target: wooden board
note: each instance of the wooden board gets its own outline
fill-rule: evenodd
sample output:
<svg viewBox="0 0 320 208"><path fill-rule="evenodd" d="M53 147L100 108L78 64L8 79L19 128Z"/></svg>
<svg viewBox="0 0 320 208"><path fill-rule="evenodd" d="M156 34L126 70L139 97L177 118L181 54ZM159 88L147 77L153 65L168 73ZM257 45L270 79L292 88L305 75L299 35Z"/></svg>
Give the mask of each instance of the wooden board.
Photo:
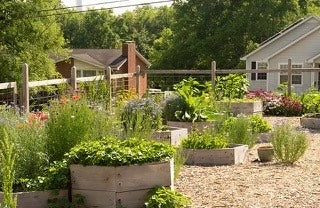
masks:
<svg viewBox="0 0 320 208"><path fill-rule="evenodd" d="M85 206L91 208L116 208L116 193L114 192L102 191L86 190L82 190L72 189L72 195L73 197L78 194L79 194L85 197Z"/></svg>

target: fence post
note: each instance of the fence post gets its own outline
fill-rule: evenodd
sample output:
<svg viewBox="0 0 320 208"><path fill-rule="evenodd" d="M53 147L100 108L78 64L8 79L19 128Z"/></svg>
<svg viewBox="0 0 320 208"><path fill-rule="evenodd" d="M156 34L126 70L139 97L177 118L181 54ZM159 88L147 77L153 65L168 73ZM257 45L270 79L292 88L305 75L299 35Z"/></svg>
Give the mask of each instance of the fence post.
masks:
<svg viewBox="0 0 320 208"><path fill-rule="evenodd" d="M212 87L213 91L215 89L216 79L216 61L212 61L211 66L211 77Z"/></svg>
<svg viewBox="0 0 320 208"><path fill-rule="evenodd" d="M291 92L292 86L291 88L292 84L292 59L290 59L292 58L288 59L288 96L291 96Z"/></svg>
<svg viewBox="0 0 320 208"><path fill-rule="evenodd" d="M15 85L13 89L13 102L15 109L17 106L17 95L18 93L17 88L17 84L15 81Z"/></svg>
<svg viewBox="0 0 320 208"><path fill-rule="evenodd" d="M107 86L109 89L109 109L111 109L111 103L112 105L111 99L112 101L112 87L111 83L112 85L111 78L111 71L112 71L111 67L107 67L105 75L106 82Z"/></svg>
<svg viewBox="0 0 320 208"><path fill-rule="evenodd" d="M139 64L136 69L136 92L138 96L139 98L140 96L140 77L141 69Z"/></svg>
<svg viewBox="0 0 320 208"><path fill-rule="evenodd" d="M25 62L22 66L22 86L21 103L21 107L23 107L23 111L26 113L29 113L30 109L29 108L29 68L27 64Z"/></svg>
<svg viewBox="0 0 320 208"><path fill-rule="evenodd" d="M77 89L77 77L76 73L77 71L75 66L74 65L71 69L71 76L70 83L73 90L74 91L78 90Z"/></svg>

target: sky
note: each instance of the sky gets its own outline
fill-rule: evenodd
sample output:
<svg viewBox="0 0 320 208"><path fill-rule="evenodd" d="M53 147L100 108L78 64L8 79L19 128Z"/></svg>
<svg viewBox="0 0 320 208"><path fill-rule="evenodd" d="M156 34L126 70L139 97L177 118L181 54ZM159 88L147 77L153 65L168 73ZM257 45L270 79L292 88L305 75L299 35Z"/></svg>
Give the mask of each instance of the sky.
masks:
<svg viewBox="0 0 320 208"><path fill-rule="evenodd" d="M108 3L94 6L90 6L92 9L92 7L97 8L101 8L106 7L104 8L119 6L123 6L136 4L145 3L150 3L154 6L158 6L171 5L171 3L162 3L152 4L152 2L161 1L163 0L82 0L82 5L88 5L92 4L109 2L113 2L114 3ZM114 13L116 14L120 14L126 11L135 9L135 7L128 7L124 8L114 9ZM75 6L77 1L78 0L62 0L65 6ZM114 2L116 1L118 1L119 2Z"/></svg>

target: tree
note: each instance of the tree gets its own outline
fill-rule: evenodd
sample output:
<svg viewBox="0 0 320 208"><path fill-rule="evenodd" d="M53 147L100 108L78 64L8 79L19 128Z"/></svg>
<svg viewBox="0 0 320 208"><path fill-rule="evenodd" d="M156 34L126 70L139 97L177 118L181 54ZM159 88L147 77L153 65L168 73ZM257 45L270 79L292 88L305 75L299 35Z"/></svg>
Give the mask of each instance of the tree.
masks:
<svg viewBox="0 0 320 208"><path fill-rule="evenodd" d="M286 1L270 0L263 1L249 0L241 0L237 1L229 0L221 1L199 0L179 0L174 3L175 13L175 23L172 27L172 36L167 33L163 33L164 36L158 39L155 43L152 60L159 60L156 67L163 68L204 68L208 69L212 60L216 60L219 66L226 68L235 68L239 63L239 59L248 51L248 47L252 48L256 43L260 43L279 31L287 25L293 22L304 15L305 9L303 5L303 0L290 0ZM166 44L161 47L161 43Z"/></svg>
<svg viewBox="0 0 320 208"><path fill-rule="evenodd" d="M2 0L0 4L0 82L11 81L20 81L22 73L21 68L22 63L28 63L30 67L30 77L35 80L55 76L56 74L55 67L52 59L49 58L50 54L59 55L63 55L64 38L54 16L50 16L56 12L51 8L56 8L60 6L60 1L56 0L49 1L47 0L31 0L27 1L23 0Z"/></svg>

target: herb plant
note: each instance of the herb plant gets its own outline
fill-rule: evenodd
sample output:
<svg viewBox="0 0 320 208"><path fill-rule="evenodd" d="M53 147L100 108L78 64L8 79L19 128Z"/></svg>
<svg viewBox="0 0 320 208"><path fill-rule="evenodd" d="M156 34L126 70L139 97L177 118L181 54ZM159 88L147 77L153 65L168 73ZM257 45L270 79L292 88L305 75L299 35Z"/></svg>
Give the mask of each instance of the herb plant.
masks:
<svg viewBox="0 0 320 208"><path fill-rule="evenodd" d="M121 141L111 138L103 140L99 141L84 142L74 147L70 151L66 156L70 164L94 165L109 166L120 166L136 164L142 164L152 162L157 162L164 161L168 160L173 157L175 153L175 148L167 144L153 141L149 141L138 139L129 139Z"/></svg>
<svg viewBox="0 0 320 208"><path fill-rule="evenodd" d="M204 132L200 132L194 131L190 134L188 138L183 140L182 145L184 148L189 149L217 149L226 148L228 145L228 141L226 137L224 135L220 134L215 134L214 130L213 129L209 129Z"/></svg>
<svg viewBox="0 0 320 208"><path fill-rule="evenodd" d="M272 144L274 149L275 157L280 162L292 164L302 157L306 150L308 146L308 142L305 134L297 131L293 130L291 126L287 125L281 125L276 127L272 136Z"/></svg>
<svg viewBox="0 0 320 208"><path fill-rule="evenodd" d="M184 208L191 204L191 200L180 193L176 191L173 191L167 188L163 187L158 187L160 188L155 188L151 193L150 197L145 204L146 208L153 208L157 207L162 208Z"/></svg>

